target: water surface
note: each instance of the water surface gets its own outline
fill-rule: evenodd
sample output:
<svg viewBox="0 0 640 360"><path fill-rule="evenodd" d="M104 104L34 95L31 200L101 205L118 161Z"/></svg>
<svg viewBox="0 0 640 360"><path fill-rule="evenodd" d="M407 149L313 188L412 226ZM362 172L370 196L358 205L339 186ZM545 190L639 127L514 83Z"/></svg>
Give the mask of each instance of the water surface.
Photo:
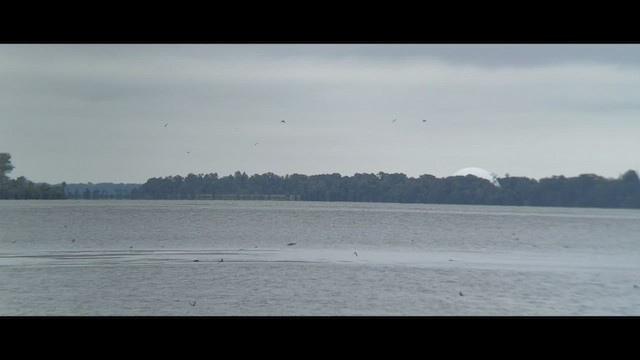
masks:
<svg viewBox="0 0 640 360"><path fill-rule="evenodd" d="M0 201L0 315L241 315L447 315L640 315L640 210L404 204L253 201L64 201Z"/></svg>

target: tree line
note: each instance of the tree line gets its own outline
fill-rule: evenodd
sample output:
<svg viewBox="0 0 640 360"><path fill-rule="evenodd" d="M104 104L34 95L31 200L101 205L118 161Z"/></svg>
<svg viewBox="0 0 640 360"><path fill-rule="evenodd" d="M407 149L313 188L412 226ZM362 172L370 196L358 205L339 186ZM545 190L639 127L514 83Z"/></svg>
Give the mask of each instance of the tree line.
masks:
<svg viewBox="0 0 640 360"><path fill-rule="evenodd" d="M14 168L11 162L11 155L8 153L0 153L0 199L65 199L65 183L57 185L52 185L45 183L36 183L29 180L22 176L20 176L15 179L11 179L7 176Z"/></svg>
<svg viewBox="0 0 640 360"><path fill-rule="evenodd" d="M462 204L530 206L593 207L618 208L640 208L640 179L635 171L629 170L617 179L610 179L592 174L583 174L576 177L555 176L538 180L522 177L499 177L500 187L496 187L487 180L470 175L438 178L432 175L424 175L414 178L401 173L359 173L352 176L343 176L337 173L306 176L299 174L281 176L271 173L249 175L238 171L231 175L219 177L217 173L151 178L130 193L132 199L236 199L269 198L276 194L279 198L312 201L386 202L409 203Z"/></svg>
<svg viewBox="0 0 640 360"><path fill-rule="evenodd" d="M90 182L86 183L70 183L66 184L65 191L66 197L70 199L127 199L131 198L130 194L132 189L140 186L140 184L124 183L93 183Z"/></svg>
<svg viewBox="0 0 640 360"><path fill-rule="evenodd" d="M555 176L538 180L522 177L506 176L498 179L500 187L495 186L487 180L470 175L438 178L432 175L424 175L414 178L401 173L358 173L352 176L343 176L337 173L314 175L295 174L282 176L271 173L249 175L237 171L232 175L219 177L217 173L150 178L143 184L114 184L108 183L90 184L72 184L67 190L67 184L50 185L45 183L35 183L21 176L13 180L6 175L14 169L9 153L0 153L0 199L237 199L254 199L323 201L421 203L532 206L627 208L640 208L640 180L635 170L629 170L616 179L606 178L593 174L584 174L574 177Z"/></svg>

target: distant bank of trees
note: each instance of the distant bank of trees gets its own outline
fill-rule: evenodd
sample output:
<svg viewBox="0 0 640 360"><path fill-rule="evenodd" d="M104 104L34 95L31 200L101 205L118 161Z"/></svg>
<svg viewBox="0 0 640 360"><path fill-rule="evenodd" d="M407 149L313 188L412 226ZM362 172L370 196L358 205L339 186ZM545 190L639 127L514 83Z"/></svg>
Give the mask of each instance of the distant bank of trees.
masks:
<svg viewBox="0 0 640 360"><path fill-rule="evenodd" d="M93 183L90 182L86 183L72 183L66 184L65 191L67 198L72 199L127 199L131 198L131 191L135 188L140 186L140 184L124 183Z"/></svg>
<svg viewBox="0 0 640 360"><path fill-rule="evenodd" d="M298 174L281 176L271 173L249 175L238 171L231 175L220 177L216 173L158 178L150 178L143 184L125 184L99 183L50 185L45 183L34 183L21 176L14 180L8 178L7 174L13 170L10 153L0 153L0 199L237 199L264 199L321 201L380 202L451 204L584 207L625 208L640 208L640 180L636 171L630 170L614 180L591 174L583 174L576 177L555 176L538 180L521 177L506 177L498 179L501 186L496 187L488 181L471 175L437 178L431 175L422 175L417 178L409 177L401 173L361 173L350 176L342 176L337 173L306 176Z"/></svg>
<svg viewBox="0 0 640 360"><path fill-rule="evenodd" d="M609 179L591 174L585 174L575 177L556 176L539 180L522 177L505 177L499 179L501 187L496 187L486 180L471 175L439 178L426 174L414 179L401 173L356 174L352 176L342 176L338 173L306 176L298 174L280 176L270 173L249 176L238 171L233 175L219 177L216 173L158 178L151 178L145 183L131 191L131 199L233 199L272 198L316 201L384 202L413 203L546 206L626 208L640 208L640 179L635 171L629 170L617 179Z"/></svg>
<svg viewBox="0 0 640 360"><path fill-rule="evenodd" d="M51 185L44 183L35 183L26 179L24 176L20 176L15 179L11 179L7 176L14 168L11 162L11 155L8 153L0 153L0 199L65 199L65 192L64 188L66 184L64 182L59 185Z"/></svg>

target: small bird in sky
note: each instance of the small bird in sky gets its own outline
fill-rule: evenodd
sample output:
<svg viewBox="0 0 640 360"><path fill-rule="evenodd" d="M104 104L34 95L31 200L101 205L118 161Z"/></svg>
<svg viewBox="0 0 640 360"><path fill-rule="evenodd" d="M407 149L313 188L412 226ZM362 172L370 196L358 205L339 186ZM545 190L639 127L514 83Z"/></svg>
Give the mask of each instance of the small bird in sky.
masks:
<svg viewBox="0 0 640 360"><path fill-rule="evenodd" d="M396 122L397 119L395 117L392 122Z"/></svg>
<svg viewBox="0 0 640 360"><path fill-rule="evenodd" d="M192 152L190 151L185 152L188 154L189 154Z"/></svg>
<svg viewBox="0 0 640 360"><path fill-rule="evenodd" d="M193 303L189 302L189 303L191 306L195 306L196 304L196 302L195 299Z"/></svg>
<svg viewBox="0 0 640 360"><path fill-rule="evenodd" d="M72 242L73 244L76 240L74 237L72 240Z"/></svg>
<svg viewBox="0 0 640 360"><path fill-rule="evenodd" d="M16 243L17 240L13 240L15 241L12 241L12 243Z"/></svg>
<svg viewBox="0 0 640 360"><path fill-rule="evenodd" d="M459 290L459 295L462 296L464 296L462 292L460 291Z"/></svg>
<svg viewBox="0 0 640 360"><path fill-rule="evenodd" d="M423 119L422 121L423 123L427 121L428 120Z"/></svg>
<svg viewBox="0 0 640 360"><path fill-rule="evenodd" d="M223 262L223 258L222 258L217 262L219 263Z"/></svg>
<svg viewBox="0 0 640 360"><path fill-rule="evenodd" d="M281 120L281 123L286 123L285 120Z"/></svg>
<svg viewBox="0 0 640 360"><path fill-rule="evenodd" d="M354 251L353 254L355 254L355 256L358 256L357 252Z"/></svg>
<svg viewBox="0 0 640 360"><path fill-rule="evenodd" d="M294 242L290 242L292 243L288 243L287 246L292 246L297 244Z"/></svg>
<svg viewBox="0 0 640 360"><path fill-rule="evenodd" d="M258 145L260 143L257 142L253 144L255 145L254 146Z"/></svg>
<svg viewBox="0 0 640 360"><path fill-rule="evenodd" d="M168 125L168 123L165 123L164 127L166 128Z"/></svg>

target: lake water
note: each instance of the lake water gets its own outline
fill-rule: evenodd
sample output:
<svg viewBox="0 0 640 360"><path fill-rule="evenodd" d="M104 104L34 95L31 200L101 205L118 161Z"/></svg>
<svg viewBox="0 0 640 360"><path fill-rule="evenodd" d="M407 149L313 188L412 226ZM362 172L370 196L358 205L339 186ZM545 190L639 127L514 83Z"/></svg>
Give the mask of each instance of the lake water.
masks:
<svg viewBox="0 0 640 360"><path fill-rule="evenodd" d="M521 315L640 315L640 210L406 204L254 201L4 201L0 202L0 315L197 316L315 316L392 315L396 316Z"/></svg>

